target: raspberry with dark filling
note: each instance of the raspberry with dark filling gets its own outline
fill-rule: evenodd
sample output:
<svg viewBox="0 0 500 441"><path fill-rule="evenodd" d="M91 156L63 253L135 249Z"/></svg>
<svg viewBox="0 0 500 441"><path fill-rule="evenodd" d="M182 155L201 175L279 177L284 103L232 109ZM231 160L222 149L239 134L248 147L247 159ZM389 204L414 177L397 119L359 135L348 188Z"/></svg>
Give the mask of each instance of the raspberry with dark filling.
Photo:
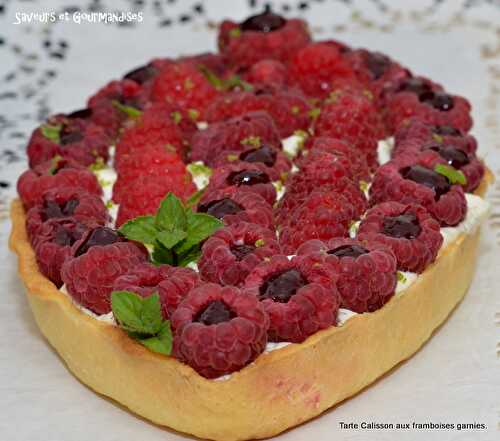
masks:
<svg viewBox="0 0 500 441"><path fill-rule="evenodd" d="M243 185L252 186L258 184L262 184L269 183L270 180L266 173L258 170L244 170L240 171L235 171L230 173L227 178L226 181L228 185L234 185L239 186Z"/></svg>
<svg viewBox="0 0 500 441"><path fill-rule="evenodd" d="M239 158L241 161L253 163L262 163L268 167L273 167L276 162L277 156L276 150L267 144L265 144L258 148L245 151L240 154Z"/></svg>
<svg viewBox="0 0 500 441"><path fill-rule="evenodd" d="M360 241L377 242L384 244L392 250L397 260L398 270L419 273L423 272L435 259L443 242L439 224L424 207L414 204L402 204L395 202L384 202L370 209L361 223L356 236Z"/></svg>
<svg viewBox="0 0 500 441"><path fill-rule="evenodd" d="M335 280L335 276L323 263L316 260L297 256L289 260L286 256L276 255L258 265L247 277L244 285L247 290L260 300L270 318L269 337L270 341L287 341L299 343L303 341L309 336L320 330L336 324L339 301Z"/></svg>
<svg viewBox="0 0 500 441"><path fill-rule="evenodd" d="M255 266L273 255L280 254L280 249L275 232L255 224L240 222L217 230L203 245L202 254L198 262L198 267L201 275L204 280L225 285L241 286L247 276Z"/></svg>
<svg viewBox="0 0 500 441"><path fill-rule="evenodd" d="M256 297L246 293L233 286L222 287L213 283L206 283L190 291L174 313L171 319L171 324L175 332L174 337L173 354L180 360L188 364L200 374L208 378L215 378L238 370L250 363L260 354L264 351L267 341L267 332L269 325L269 317Z"/></svg>
<svg viewBox="0 0 500 441"><path fill-rule="evenodd" d="M95 246L104 246L113 244L119 242L123 242L124 239L117 231L107 227L97 227L92 230L80 243L74 251L74 257L78 257L86 253L91 248Z"/></svg>
<svg viewBox="0 0 500 441"><path fill-rule="evenodd" d="M397 282L396 272L397 266L396 258L391 250L384 245L370 241L362 241L346 238L337 238L326 242L314 240L304 243L296 252L303 258L321 262L336 278L341 300L341 307L345 308L358 313L372 312L382 307L394 295Z"/></svg>
<svg viewBox="0 0 500 441"><path fill-rule="evenodd" d="M453 97L445 93L436 92L430 91L426 91L426 92L419 94L419 100L422 102L432 106L436 109L442 111L448 111L452 109L454 105Z"/></svg>
<svg viewBox="0 0 500 441"><path fill-rule="evenodd" d="M254 31L266 33L275 31L280 29L284 27L286 23L286 20L278 14L273 13L269 6L265 7L265 11L259 14L249 17L238 26L243 31Z"/></svg>
<svg viewBox="0 0 500 441"><path fill-rule="evenodd" d="M438 201L442 196L450 191L451 185L448 179L444 176L428 168L418 165L414 165L412 166L406 167L400 170L400 173L403 178L425 186L431 189L435 194L436 201Z"/></svg>
<svg viewBox="0 0 500 441"><path fill-rule="evenodd" d="M447 125L443 125L439 126L434 126L431 131L435 134L442 136L453 136L451 137L463 136L461 132L457 129L454 127Z"/></svg>
<svg viewBox="0 0 500 441"><path fill-rule="evenodd" d="M223 219L227 215L233 215L238 213L244 210L244 208L233 200L229 198L225 198L218 200L213 200L205 204L199 205L198 212L206 213L210 215L219 219Z"/></svg>
<svg viewBox="0 0 500 441"><path fill-rule="evenodd" d="M140 85L142 85L156 76L159 70L154 66L150 64L146 64L148 65L141 66L125 74L123 78L134 81Z"/></svg>
<svg viewBox="0 0 500 441"><path fill-rule="evenodd" d="M65 114L66 118L73 119L88 119L92 117L92 109L88 108L84 108L68 113L70 114Z"/></svg>

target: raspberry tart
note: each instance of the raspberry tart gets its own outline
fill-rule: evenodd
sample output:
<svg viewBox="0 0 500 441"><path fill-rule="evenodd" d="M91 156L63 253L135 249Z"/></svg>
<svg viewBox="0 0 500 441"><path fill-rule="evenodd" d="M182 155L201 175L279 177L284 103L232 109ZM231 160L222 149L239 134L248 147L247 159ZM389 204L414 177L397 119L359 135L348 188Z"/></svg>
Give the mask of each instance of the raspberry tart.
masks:
<svg viewBox="0 0 500 441"><path fill-rule="evenodd" d="M96 391L113 399L152 422L203 438L231 441L270 437L310 419L364 388L417 351L465 295L474 273L480 228L489 208L483 197L493 176L478 155L477 141L470 132L473 123L467 99L410 70L384 54L330 40L313 42L304 20L286 19L268 9L241 22L224 21L219 28L219 53L152 60L104 86L89 98L86 108L52 116L34 130L27 146L30 167L18 180L19 199L13 202L10 246L18 254L19 268L38 327L77 377Z"/></svg>

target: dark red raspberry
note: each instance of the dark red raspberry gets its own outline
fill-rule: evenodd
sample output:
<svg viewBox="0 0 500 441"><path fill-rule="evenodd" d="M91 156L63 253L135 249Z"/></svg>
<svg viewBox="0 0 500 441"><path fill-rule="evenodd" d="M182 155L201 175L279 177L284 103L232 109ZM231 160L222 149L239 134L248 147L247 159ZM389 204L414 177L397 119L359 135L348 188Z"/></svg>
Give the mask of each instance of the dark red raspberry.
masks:
<svg viewBox="0 0 500 441"><path fill-rule="evenodd" d="M336 320L339 304L339 297L335 282L334 274L323 264L303 257L293 257L290 261L286 256L276 255L254 268L247 278L245 284L246 291L254 294L260 301L269 315L270 325L268 334L271 341L287 341L299 343L318 331L336 324Z"/></svg>
<svg viewBox="0 0 500 441"><path fill-rule="evenodd" d="M205 112L208 105L216 98L219 93L217 90L197 68L193 63L186 61L181 61L169 65L162 69L156 78L153 85L152 92L152 97L154 101L165 102L175 105L186 111L197 112L201 121L205 121Z"/></svg>
<svg viewBox="0 0 500 441"><path fill-rule="evenodd" d="M443 238L440 232L440 225L428 212L424 207L414 204L401 204L397 202L386 202L378 205L369 210L361 223L357 233L357 239L370 243L379 242L390 248L396 257L399 270L421 273L434 261L443 242Z"/></svg>
<svg viewBox="0 0 500 441"><path fill-rule="evenodd" d="M121 291L123 290L133 292L143 297L147 297L155 292L159 294L163 318L168 319L171 317L175 310L191 289L195 288L201 283L198 274L193 270L189 268L179 267L173 267L169 265L154 265L145 261L131 268L124 274L118 277L113 284L113 291Z"/></svg>
<svg viewBox="0 0 500 441"><path fill-rule="evenodd" d="M206 283L192 290L182 302L172 316L171 324L175 331L173 353L180 360L188 364L200 374L208 378L215 378L239 370L251 362L264 351L267 341L267 332L269 325L269 318L264 309L254 296L241 292L238 288L230 286L222 287L216 284Z"/></svg>
<svg viewBox="0 0 500 441"><path fill-rule="evenodd" d="M216 158L220 156L223 152L234 151L242 152L251 148L255 148L261 145L268 144L277 147L281 147L281 142L279 134L273 121L267 113L263 112L254 112L244 115L235 117L223 122L211 124L207 129L199 131L193 138L191 149L191 161L202 161L207 165L212 166Z"/></svg>
<svg viewBox="0 0 500 441"><path fill-rule="evenodd" d="M99 227L85 233L72 247L71 253L72 257L66 260L62 267L61 276L69 294L80 305L87 308L97 314L106 314L111 311L110 296L113 289L113 283L120 276L124 274L131 268L146 260L148 256L146 249L132 242L126 242L117 232L105 227Z"/></svg>
<svg viewBox="0 0 500 441"><path fill-rule="evenodd" d="M305 22L297 19L286 20L281 17L269 12L265 12L256 16L250 17L240 24L230 21L223 21L220 27L218 39L219 51L226 56L231 64L239 68L247 68L263 59L275 59L285 63L299 50L310 42L310 36Z"/></svg>
<svg viewBox="0 0 500 441"><path fill-rule="evenodd" d="M256 63L250 67L249 72L244 76L245 80L253 84L260 85L269 85L275 87L284 87L287 83L287 77L288 75L286 66L280 61L269 59L265 59Z"/></svg>
<svg viewBox="0 0 500 441"><path fill-rule="evenodd" d="M41 126L34 131L27 146L27 152L29 159L29 165L32 168L57 156L67 159L71 159L85 166L91 165L100 157L106 162L108 158L108 149L111 143L110 139L102 128L85 119L74 118L69 118L64 115L57 115L48 119L47 123ZM43 133L47 131L57 133L56 139L49 139Z"/></svg>
<svg viewBox="0 0 500 441"><path fill-rule="evenodd" d="M272 117L279 131L281 137L285 138L291 135L297 130L305 130L309 127L310 121L310 106L302 93L296 90L288 89L283 89L272 86L262 86L250 91L235 92L221 96L212 103L207 111L208 121L213 122L230 119L237 115L243 115L250 112L259 111L265 111Z"/></svg>
<svg viewBox="0 0 500 441"><path fill-rule="evenodd" d="M120 204L116 221L116 225L120 226L127 221L139 216L154 214L157 210L164 197L170 192L174 193L178 197L185 201L196 189L188 173L184 182L177 176L171 176L168 174L153 174L140 176L121 187L120 192Z"/></svg>
<svg viewBox="0 0 500 441"><path fill-rule="evenodd" d="M66 259L71 256L71 248L74 243L82 237L85 232L89 227L78 222L71 218L63 218L59 219L50 219L42 224L34 241L33 245L38 265L41 272L59 288L63 283L61 277L61 268Z"/></svg>
<svg viewBox="0 0 500 441"><path fill-rule="evenodd" d="M239 161L236 161L225 166L214 169L208 185L205 192L210 193L219 190L236 188L243 192L247 191L256 193L263 197L272 206L276 200L276 190L268 174L264 165L257 163L253 164Z"/></svg>
<svg viewBox="0 0 500 441"><path fill-rule="evenodd" d="M275 232L255 224L240 222L218 230L204 243L198 265L202 278L207 281L227 285L241 286L247 276L255 266L267 258L280 253L280 249Z"/></svg>
<svg viewBox="0 0 500 441"><path fill-rule="evenodd" d="M309 194L302 203L290 213L286 220L281 224L279 236L279 240L284 253L288 255L294 254L300 245L310 239L315 239L328 240L335 237L347 237L349 234L349 228L352 222L357 219L356 211L350 201L339 192L324 192L320 189Z"/></svg>
<svg viewBox="0 0 500 441"><path fill-rule="evenodd" d="M415 144L421 146L429 144L435 144L450 145L458 148L470 154L475 154L477 150L477 141L472 135L463 133L459 130L451 126L438 126L426 123L416 118L410 118L401 123L395 133L395 147L393 156L398 154L402 150L409 144Z"/></svg>
<svg viewBox="0 0 500 441"><path fill-rule="evenodd" d="M228 64L228 60L223 54L207 52L196 55L187 56L179 58L180 61L187 62L191 64L198 69L202 71L208 71L214 74L219 78L224 79L228 78L236 72Z"/></svg>
<svg viewBox="0 0 500 441"><path fill-rule="evenodd" d="M40 204L34 206L27 212L26 227L29 235L32 240L36 237L43 223L50 219L71 218L78 222L85 224L94 224L104 225L110 221L106 207L101 198L93 194L87 193L78 188L66 187L50 189L43 195Z"/></svg>
<svg viewBox="0 0 500 441"><path fill-rule="evenodd" d="M467 209L467 205L463 190L460 185L451 185L446 177L422 166L414 164L414 158L404 158L397 161L391 161L378 169L375 175L370 191L370 202L372 206L381 202L394 201L406 204L416 203L424 206L431 214L437 220L444 226L455 226L464 219Z"/></svg>
<svg viewBox="0 0 500 441"><path fill-rule="evenodd" d="M337 238L325 243L317 240L308 242L298 249L298 254L302 256L312 255L317 257L322 256L324 265L338 277L337 284L340 295L342 307L358 313L372 312L382 307L394 295L397 282L396 267L397 269L396 258L390 249L381 244L345 238Z"/></svg>
<svg viewBox="0 0 500 441"><path fill-rule="evenodd" d="M308 96L320 98L326 98L332 90L332 80L336 78L354 78L354 73L349 63L343 58L341 50L337 47L327 42L314 42L298 51L290 62L289 73L291 78Z"/></svg>
<svg viewBox="0 0 500 441"><path fill-rule="evenodd" d="M115 166L118 174L118 178L113 187L113 200L119 204L137 179L142 178L144 182L148 177L160 177L165 186L183 198L187 197L196 191L190 175L185 165L175 150L169 149L161 145L158 144L154 145L146 145L140 150L135 151L130 154L121 155Z"/></svg>
<svg viewBox="0 0 500 441"><path fill-rule="evenodd" d="M197 211L209 214L221 220L227 225L231 225L242 221L257 224L266 228L274 229L274 220L272 207L266 202L264 198L257 194L252 192L243 192L236 188L220 190L204 195L198 206Z"/></svg>
<svg viewBox="0 0 500 441"><path fill-rule="evenodd" d="M19 178L17 184L17 190L26 209L28 209L37 204L42 202L42 195L47 191L53 188L64 188L69 187L78 188L89 193L100 196L102 193L102 189L93 173L85 167L72 160L60 159L56 158L40 164L32 169L26 170Z"/></svg>
<svg viewBox="0 0 500 441"><path fill-rule="evenodd" d="M280 180L284 181L292 166L291 162L281 149L276 148L269 144L264 144L257 147L246 145L247 150L241 151L223 151L218 155L213 164L213 168L221 167L236 162L248 164L257 164L263 168L272 181L276 181Z"/></svg>

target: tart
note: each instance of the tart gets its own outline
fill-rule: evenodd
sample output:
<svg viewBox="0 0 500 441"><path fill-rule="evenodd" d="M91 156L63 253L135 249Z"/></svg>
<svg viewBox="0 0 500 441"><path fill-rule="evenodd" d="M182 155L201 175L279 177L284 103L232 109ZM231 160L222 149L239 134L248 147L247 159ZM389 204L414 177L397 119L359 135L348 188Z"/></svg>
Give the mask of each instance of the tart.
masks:
<svg viewBox="0 0 500 441"><path fill-rule="evenodd" d="M352 48L336 40L312 42L304 21L284 18L267 10L240 23L225 20L219 28L219 53L154 60L103 87L90 98L85 109L53 116L34 131L27 147L30 167L18 180L19 199L12 203L11 249L18 255L19 269L37 325L71 370L86 385L151 421L197 437L225 441L270 437L310 419L365 388L396 365L414 354L446 319L465 294L474 274L481 223L488 214L488 204L483 198L493 176L477 155L469 103L465 98L447 93L444 87L412 72L384 54Z"/></svg>

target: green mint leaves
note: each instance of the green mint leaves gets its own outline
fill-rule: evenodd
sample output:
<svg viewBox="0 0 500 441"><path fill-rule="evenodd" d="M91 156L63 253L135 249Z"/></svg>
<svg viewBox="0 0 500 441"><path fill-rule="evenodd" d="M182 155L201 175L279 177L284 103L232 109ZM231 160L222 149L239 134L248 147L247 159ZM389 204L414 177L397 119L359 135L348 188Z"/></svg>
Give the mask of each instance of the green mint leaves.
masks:
<svg viewBox="0 0 500 441"><path fill-rule="evenodd" d="M44 137L49 140L55 143L59 144L60 142L60 132L62 128L62 124L55 125L45 124L40 127L41 132Z"/></svg>
<svg viewBox="0 0 500 441"><path fill-rule="evenodd" d="M467 179L462 171L458 170L453 167L449 165L441 164L437 164L434 169L434 171L444 176L448 179L451 184L459 184L463 186L467 185Z"/></svg>
<svg viewBox="0 0 500 441"><path fill-rule="evenodd" d="M204 213L196 213L190 208L202 194L195 193L186 206L173 194L169 193L162 202L155 216L140 216L124 224L120 229L120 233L131 240L140 242L152 248L152 260L159 265L163 263L176 266L185 266L192 262L196 262L200 254L202 242L209 237L224 224L219 219Z"/></svg>
<svg viewBox="0 0 500 441"><path fill-rule="evenodd" d="M229 78L223 79L219 77L205 66L201 65L197 67L199 70L205 77L217 90L224 91L231 90L235 88L239 88L245 91L253 90L253 86L249 83L244 81L237 75L233 75Z"/></svg>
<svg viewBox="0 0 500 441"><path fill-rule="evenodd" d="M163 320L161 310L160 299L158 293L154 293L148 297L144 298L132 292L126 291L114 291L111 295L111 302L113 314L119 325L123 329L133 338L151 350L166 355L170 355L172 348L172 334L169 321Z"/></svg>
<svg viewBox="0 0 500 441"><path fill-rule="evenodd" d="M139 110L134 107L126 105L123 104L116 100L112 100L112 105L117 109L124 113L128 116L132 118L137 118L141 116L143 112Z"/></svg>

